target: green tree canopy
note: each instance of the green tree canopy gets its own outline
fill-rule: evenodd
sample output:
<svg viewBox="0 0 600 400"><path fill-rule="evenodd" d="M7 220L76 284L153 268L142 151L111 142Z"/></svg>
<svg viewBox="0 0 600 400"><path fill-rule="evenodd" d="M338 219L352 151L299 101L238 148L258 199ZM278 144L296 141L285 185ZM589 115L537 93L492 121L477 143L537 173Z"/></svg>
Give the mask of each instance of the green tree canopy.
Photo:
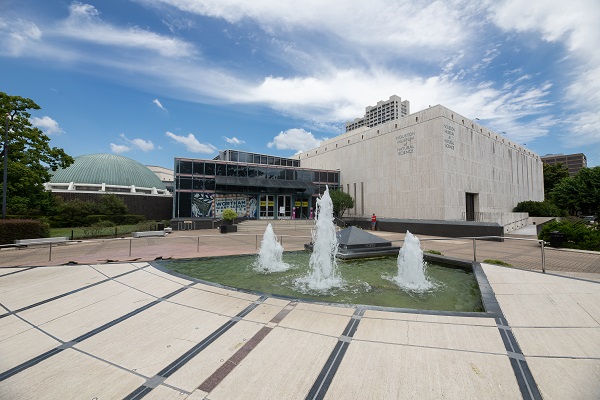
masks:
<svg viewBox="0 0 600 400"><path fill-rule="evenodd" d="M334 214L339 217L342 217L346 210L354 207L354 201L350 195L340 190L330 190L329 194L332 200Z"/></svg>
<svg viewBox="0 0 600 400"><path fill-rule="evenodd" d="M553 202L561 208L566 209L572 214L578 212L582 212L583 214L598 215L600 211L600 166L590 168L582 168L575 176L564 179L556 185L550 195Z"/></svg>
<svg viewBox="0 0 600 400"><path fill-rule="evenodd" d="M8 115L8 168L7 191L7 205L8 213L21 214L35 212L46 212L52 201L51 193L45 191L43 184L49 181L51 176L51 171L66 167L73 163L73 158L66 154L63 149L49 146L50 138L43 133L39 128L33 127L29 119L31 115L28 111L41 109L33 100L0 92L0 114L2 118L2 164L4 160L4 140L6 119ZM4 178L0 174L0 180Z"/></svg>
<svg viewBox="0 0 600 400"><path fill-rule="evenodd" d="M564 179L569 177L569 173L568 168L561 163L553 164L554 165L544 163L543 166L544 186L544 190L545 198L548 198L550 193L558 183L560 183Z"/></svg>

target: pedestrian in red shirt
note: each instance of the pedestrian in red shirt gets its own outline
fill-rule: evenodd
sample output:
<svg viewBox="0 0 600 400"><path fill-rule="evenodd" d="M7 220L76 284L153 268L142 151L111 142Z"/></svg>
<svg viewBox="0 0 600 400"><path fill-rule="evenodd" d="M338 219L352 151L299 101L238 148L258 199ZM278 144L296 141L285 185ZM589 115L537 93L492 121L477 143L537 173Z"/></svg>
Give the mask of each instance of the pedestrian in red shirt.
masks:
<svg viewBox="0 0 600 400"><path fill-rule="evenodd" d="M377 219L375 214L373 213L372 217L371 218L371 230L374 231L376 230L376 225Z"/></svg>

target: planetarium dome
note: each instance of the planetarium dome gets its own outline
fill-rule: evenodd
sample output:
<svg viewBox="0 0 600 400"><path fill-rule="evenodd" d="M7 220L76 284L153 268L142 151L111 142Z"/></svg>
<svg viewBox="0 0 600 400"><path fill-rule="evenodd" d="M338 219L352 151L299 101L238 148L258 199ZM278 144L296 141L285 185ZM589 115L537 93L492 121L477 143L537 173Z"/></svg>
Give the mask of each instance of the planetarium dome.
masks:
<svg viewBox="0 0 600 400"><path fill-rule="evenodd" d="M170 195L165 186L158 176L145 166L134 160L116 154L90 154L76 157L72 165L66 168L57 170L46 185L46 189L51 191L104 192L159 195Z"/></svg>

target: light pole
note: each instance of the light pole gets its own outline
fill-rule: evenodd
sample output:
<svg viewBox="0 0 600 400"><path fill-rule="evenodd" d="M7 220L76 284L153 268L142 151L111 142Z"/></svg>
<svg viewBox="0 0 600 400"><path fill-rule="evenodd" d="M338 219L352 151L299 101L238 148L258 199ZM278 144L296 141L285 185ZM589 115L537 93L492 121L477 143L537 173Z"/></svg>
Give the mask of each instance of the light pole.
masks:
<svg viewBox="0 0 600 400"><path fill-rule="evenodd" d="M9 118L10 118L9 114L6 114L5 135L4 148L3 155L4 159L3 176L3 184L2 207L2 220L6 219L6 207L7 185L7 170L8 148L8 138Z"/></svg>

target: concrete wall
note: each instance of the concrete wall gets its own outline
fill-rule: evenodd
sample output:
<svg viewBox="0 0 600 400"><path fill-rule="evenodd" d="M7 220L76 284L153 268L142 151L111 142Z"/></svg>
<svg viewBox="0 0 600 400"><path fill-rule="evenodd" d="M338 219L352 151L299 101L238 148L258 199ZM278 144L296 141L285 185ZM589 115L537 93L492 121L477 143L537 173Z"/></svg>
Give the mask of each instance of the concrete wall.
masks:
<svg viewBox="0 0 600 400"><path fill-rule="evenodd" d="M303 168L341 169L341 187L355 199L355 208L349 211L349 216L376 213L379 217L394 218L444 220L465 220L466 193L476 193L477 221L495 222L508 227L524 224L525 215L511 213L517 203L526 200L543 201L543 169L539 157L506 138L440 105L413 114L407 117L371 128L351 131L326 141L320 147L298 155Z"/></svg>

